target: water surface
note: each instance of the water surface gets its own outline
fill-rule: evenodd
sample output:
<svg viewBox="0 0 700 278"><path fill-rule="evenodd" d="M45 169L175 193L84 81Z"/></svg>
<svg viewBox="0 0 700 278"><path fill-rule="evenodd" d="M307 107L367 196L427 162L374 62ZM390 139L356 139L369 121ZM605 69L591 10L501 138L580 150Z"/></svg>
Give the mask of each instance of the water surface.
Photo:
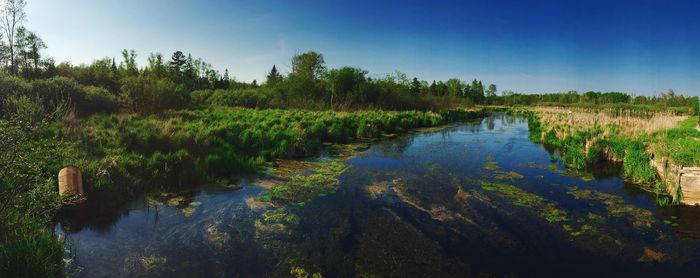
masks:
<svg viewBox="0 0 700 278"><path fill-rule="evenodd" d="M658 208L654 196L620 180L620 165L605 164L579 173L568 172L556 159L556 154L528 140L527 122L523 117L493 116L484 119L434 129L414 131L406 135L372 144L369 149L346 161L348 168L339 177L341 184L337 192L316 198L304 204L279 208L255 202L252 198L266 192L259 184L243 181L241 190L211 187L181 192L161 192L148 194L128 205L110 213L98 213L88 210L65 213L56 226L57 233L65 235L72 249L74 270L84 277L142 276L190 277L205 276L289 276L292 269L298 272L320 273L328 277L371 276L405 277L410 276L587 276L598 274L632 276L700 274L700 242L696 238L699 233L700 211L694 208Z"/></svg>

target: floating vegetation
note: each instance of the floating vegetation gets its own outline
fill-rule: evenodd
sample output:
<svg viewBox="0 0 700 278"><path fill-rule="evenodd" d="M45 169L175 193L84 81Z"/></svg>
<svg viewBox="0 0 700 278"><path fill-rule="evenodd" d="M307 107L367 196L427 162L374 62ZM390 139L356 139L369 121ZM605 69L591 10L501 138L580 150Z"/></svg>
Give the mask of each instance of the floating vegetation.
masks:
<svg viewBox="0 0 700 278"><path fill-rule="evenodd" d="M513 171L509 171L509 172L502 173L498 173L495 177L496 179L501 180L510 180L521 179L525 177L523 175Z"/></svg>
<svg viewBox="0 0 700 278"><path fill-rule="evenodd" d="M146 271L150 271L166 263L167 262L167 258L163 257L149 256L145 257L140 258L141 265L143 266Z"/></svg>
<svg viewBox="0 0 700 278"><path fill-rule="evenodd" d="M467 200L470 196L470 193L466 192L461 186L457 186L457 190L453 198L456 201L463 202Z"/></svg>
<svg viewBox="0 0 700 278"><path fill-rule="evenodd" d="M206 228L205 238L209 244L219 249L225 247L229 240L229 235L223 231L216 225L211 225Z"/></svg>
<svg viewBox="0 0 700 278"><path fill-rule="evenodd" d="M376 183L373 183L367 186L366 189L372 199L376 199L382 196L388 192L390 185L388 182L380 182Z"/></svg>
<svg viewBox="0 0 700 278"><path fill-rule="evenodd" d="M610 216L617 217L629 216L635 228L650 228L655 221L651 211L634 206L635 205L626 204L622 197L615 195L592 190L578 190L575 186L567 193L572 195L577 199L603 202L607 211Z"/></svg>
<svg viewBox="0 0 700 278"><path fill-rule="evenodd" d="M317 272L315 272L311 274L304 269L304 268L296 266L293 266L290 271L290 275L295 278L322 278L321 274Z"/></svg>
<svg viewBox="0 0 700 278"><path fill-rule="evenodd" d="M636 260L639 262L653 262L657 263L664 262L666 259L666 255L658 251L653 250L647 247L644 247L644 249L643 253L641 257Z"/></svg>
<svg viewBox="0 0 700 278"><path fill-rule="evenodd" d="M273 237L279 235L289 235L293 232L290 226L296 226L300 221L299 217L295 214L290 212L284 208L274 210L270 210L263 213L261 219L255 220L256 236L259 238Z"/></svg>
<svg viewBox="0 0 700 278"><path fill-rule="evenodd" d="M578 170L570 168L560 169L558 165L554 163L550 163L545 165L543 164L538 164L534 162L529 162L524 165L530 168L545 170L555 173L559 175L570 176L579 178L584 181L590 182L595 180L595 177L589 172L585 170ZM538 178L545 176L538 175Z"/></svg>
<svg viewBox="0 0 700 278"><path fill-rule="evenodd" d="M187 207L183 208L182 211L184 215L184 216L189 217L193 215L196 209L200 204L201 206L201 202L195 201L191 202L190 202Z"/></svg>
<svg viewBox="0 0 700 278"><path fill-rule="evenodd" d="M170 206L179 206L185 203L186 201L186 199L182 196L177 196L167 200L167 204Z"/></svg>
<svg viewBox="0 0 700 278"><path fill-rule="evenodd" d="M564 231L568 232L571 236L577 237L586 234L592 234L598 231L597 230L593 225L588 224L584 224L580 226L578 230L574 228L571 224L564 224L563 227Z"/></svg>
<svg viewBox="0 0 700 278"><path fill-rule="evenodd" d="M316 196L334 191L339 184L339 180L337 178L346 168L345 164L339 160L335 160L320 164L309 173L303 173L292 176L289 181L274 186L266 195L261 198L263 200L269 200L275 203L282 204L290 204L292 203L301 204Z"/></svg>
<svg viewBox="0 0 700 278"><path fill-rule="evenodd" d="M489 155L487 158L487 162L485 163L483 168L486 170L490 171L499 170L500 168L499 164L497 163L492 155Z"/></svg>
<svg viewBox="0 0 700 278"><path fill-rule="evenodd" d="M519 206L532 209L540 216L551 223L567 221L568 220L566 212L557 208L555 204L537 195L528 192L515 186L507 184L484 181L481 182L482 189L500 194L512 200L512 204Z"/></svg>

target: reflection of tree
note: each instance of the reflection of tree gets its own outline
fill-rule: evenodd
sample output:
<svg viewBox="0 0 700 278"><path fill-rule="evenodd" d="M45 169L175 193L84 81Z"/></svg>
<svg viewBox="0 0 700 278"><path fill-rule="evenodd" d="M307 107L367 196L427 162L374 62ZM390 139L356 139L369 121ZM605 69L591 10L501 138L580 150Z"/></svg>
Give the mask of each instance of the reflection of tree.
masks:
<svg viewBox="0 0 700 278"><path fill-rule="evenodd" d="M480 132L482 127L482 123L484 120L485 119L481 119L479 120L471 121L464 123L466 124L462 127L461 131L466 131L472 133L478 133Z"/></svg>
<svg viewBox="0 0 700 278"><path fill-rule="evenodd" d="M491 117L487 117L483 120L485 120L486 124L488 130L493 130L495 126L495 117L493 116L489 116Z"/></svg>
<svg viewBox="0 0 700 278"><path fill-rule="evenodd" d="M383 156L397 158L401 158L403 154L406 150L413 142L415 135L409 135L405 136L400 136L396 138L380 143L378 146Z"/></svg>
<svg viewBox="0 0 700 278"><path fill-rule="evenodd" d="M127 218L131 210L144 208L148 214L154 213L154 221L159 221L160 216L160 212L157 206L152 211L150 205L146 204L145 197L132 203L115 203L107 205L92 200L104 200L105 197L88 199L87 202L81 205L63 210L59 217L59 221L68 233L76 233L85 228L89 228L99 233L106 233L110 231L116 222L123 218ZM178 197L182 197L182 202L175 207L186 207L198 195L198 191L193 191L175 195L152 196L153 199L161 203L167 203L169 198Z"/></svg>

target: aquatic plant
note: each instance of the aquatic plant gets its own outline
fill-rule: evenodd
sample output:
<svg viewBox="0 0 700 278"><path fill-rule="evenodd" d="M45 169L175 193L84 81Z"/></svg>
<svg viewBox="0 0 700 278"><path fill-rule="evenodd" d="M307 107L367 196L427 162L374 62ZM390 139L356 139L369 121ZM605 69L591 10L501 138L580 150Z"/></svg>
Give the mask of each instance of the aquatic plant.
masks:
<svg viewBox="0 0 700 278"><path fill-rule="evenodd" d="M580 190L574 187L567 192L577 199L601 202L610 216L619 217L628 216L635 228L640 228L647 229L651 227L655 221L653 214L651 211L626 203L622 197L615 195L593 190Z"/></svg>
<svg viewBox="0 0 700 278"><path fill-rule="evenodd" d="M332 162L320 163L318 167L312 169L310 173L303 173L292 176L289 181L275 186L269 190L270 200L276 203L284 204L295 203L301 204L306 201L315 196L335 190L339 183L337 176L344 171L346 167L342 161L330 161Z"/></svg>
<svg viewBox="0 0 700 278"><path fill-rule="evenodd" d="M496 179L501 180L510 180L521 179L525 177L523 175L513 171L508 171L510 172L501 173L497 173L495 176Z"/></svg>
<svg viewBox="0 0 700 278"><path fill-rule="evenodd" d="M532 209L541 217L551 223L567 221L568 219L566 212L557 208L556 204L540 196L528 192L513 185L485 181L481 181L481 188L485 190L497 193L512 200L514 205Z"/></svg>

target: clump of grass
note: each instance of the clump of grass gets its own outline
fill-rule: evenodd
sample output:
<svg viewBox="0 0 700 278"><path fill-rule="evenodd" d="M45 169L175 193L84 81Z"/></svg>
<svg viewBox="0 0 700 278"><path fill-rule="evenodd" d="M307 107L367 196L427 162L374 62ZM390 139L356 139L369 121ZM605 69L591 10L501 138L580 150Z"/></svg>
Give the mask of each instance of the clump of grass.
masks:
<svg viewBox="0 0 700 278"><path fill-rule="evenodd" d="M62 244L51 231L44 231L30 238L10 244L0 246L0 277L61 277L65 276L62 261L64 252Z"/></svg>
<svg viewBox="0 0 700 278"><path fill-rule="evenodd" d="M333 161L320 164L318 168L313 169L311 173L304 173L295 175L287 182L275 186L268 192L270 201L280 204L288 204L292 203L301 204L316 196L334 191L339 184L339 180L337 178L346 168L342 161Z"/></svg>

